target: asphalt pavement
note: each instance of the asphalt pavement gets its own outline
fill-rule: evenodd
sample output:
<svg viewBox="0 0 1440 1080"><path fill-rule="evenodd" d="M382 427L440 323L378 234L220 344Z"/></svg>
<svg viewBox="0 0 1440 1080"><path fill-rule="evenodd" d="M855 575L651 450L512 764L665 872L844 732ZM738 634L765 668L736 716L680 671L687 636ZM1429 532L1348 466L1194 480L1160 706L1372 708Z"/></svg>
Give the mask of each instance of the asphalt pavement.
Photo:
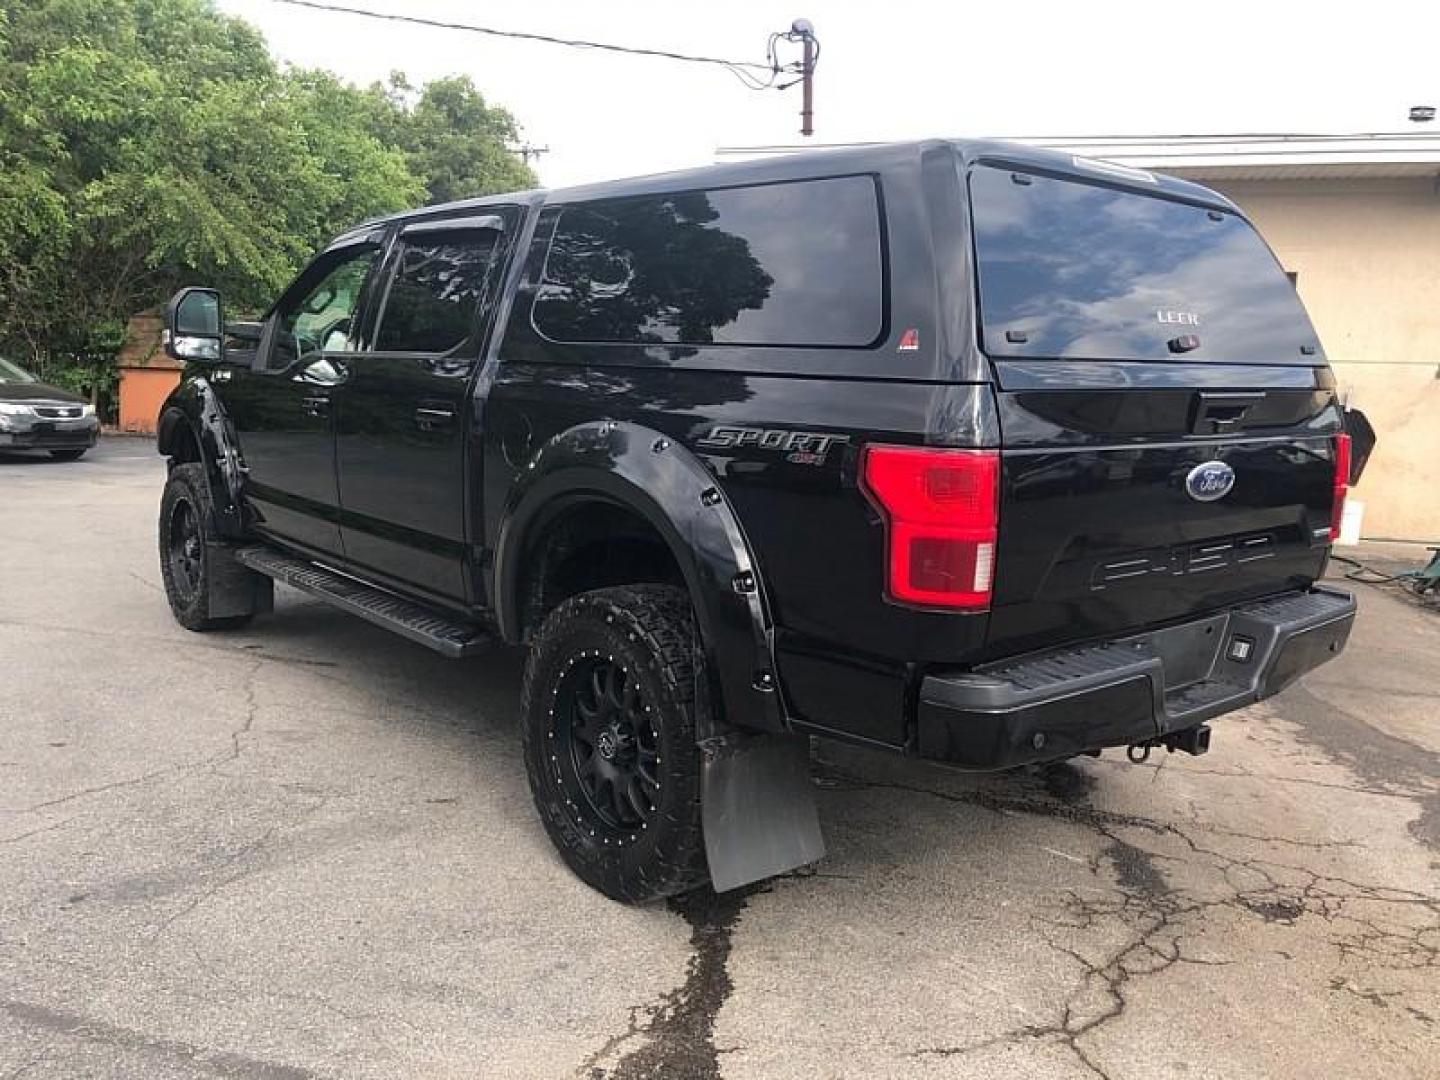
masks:
<svg viewBox="0 0 1440 1080"><path fill-rule="evenodd" d="M160 586L154 520L165 469L148 441L109 438L78 464L0 456L0 1078L225 1077L246 1080L430 1077L992 1077L1057 1078L1440 1077L1440 616L1379 588L1359 587L1361 619L1345 655L1279 697L1217 722L1213 751L1200 759L1162 753L1135 767L1121 754L982 778L823 743L813 769L830 855L818 866L743 892L636 909L613 904L576 881L551 849L529 802L516 727L521 654L507 651L457 664L284 589L273 613L240 632L194 635L172 623Z"/></svg>

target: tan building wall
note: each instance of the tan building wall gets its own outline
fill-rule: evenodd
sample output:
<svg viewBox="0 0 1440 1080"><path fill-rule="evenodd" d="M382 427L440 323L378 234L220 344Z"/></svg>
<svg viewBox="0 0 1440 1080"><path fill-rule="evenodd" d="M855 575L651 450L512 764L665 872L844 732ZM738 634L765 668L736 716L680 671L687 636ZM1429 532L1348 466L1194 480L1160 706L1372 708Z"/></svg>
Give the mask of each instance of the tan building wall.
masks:
<svg viewBox="0 0 1440 1080"><path fill-rule="evenodd" d="M1252 217L1285 266L1298 274L1298 287L1332 363L1342 393L1348 392L1350 404L1365 411L1378 433L1378 446L1354 497L1364 501L1363 535L1440 542L1440 194L1435 177L1370 180L1201 181L1226 193Z"/></svg>

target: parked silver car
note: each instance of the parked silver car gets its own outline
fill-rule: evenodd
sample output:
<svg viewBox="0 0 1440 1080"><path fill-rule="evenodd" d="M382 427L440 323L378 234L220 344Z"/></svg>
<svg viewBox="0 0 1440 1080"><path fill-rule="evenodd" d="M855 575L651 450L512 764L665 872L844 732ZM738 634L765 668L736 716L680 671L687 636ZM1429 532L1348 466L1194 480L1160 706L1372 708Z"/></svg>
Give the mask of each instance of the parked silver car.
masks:
<svg viewBox="0 0 1440 1080"><path fill-rule="evenodd" d="M17 364L0 357L0 449L30 449L47 451L56 459L69 461L78 459L96 443L100 425L93 406L72 392L41 382Z"/></svg>

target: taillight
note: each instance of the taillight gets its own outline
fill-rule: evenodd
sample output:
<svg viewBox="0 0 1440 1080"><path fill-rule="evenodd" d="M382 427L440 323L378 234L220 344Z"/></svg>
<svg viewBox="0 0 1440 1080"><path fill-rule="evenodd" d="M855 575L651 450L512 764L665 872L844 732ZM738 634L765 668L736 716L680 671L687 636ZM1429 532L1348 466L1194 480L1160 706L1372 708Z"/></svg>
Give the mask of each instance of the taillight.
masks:
<svg viewBox="0 0 1440 1080"><path fill-rule="evenodd" d="M872 445L864 451L862 472L864 489L884 513L887 526L887 586L890 599L907 604L975 610L988 609L992 595L998 522L999 452Z"/></svg>
<svg viewBox="0 0 1440 1080"><path fill-rule="evenodd" d="M1351 437L1344 432L1336 436L1334 452L1335 468L1330 539L1332 543L1338 540L1340 535L1345 501L1348 490L1351 464Z"/></svg>

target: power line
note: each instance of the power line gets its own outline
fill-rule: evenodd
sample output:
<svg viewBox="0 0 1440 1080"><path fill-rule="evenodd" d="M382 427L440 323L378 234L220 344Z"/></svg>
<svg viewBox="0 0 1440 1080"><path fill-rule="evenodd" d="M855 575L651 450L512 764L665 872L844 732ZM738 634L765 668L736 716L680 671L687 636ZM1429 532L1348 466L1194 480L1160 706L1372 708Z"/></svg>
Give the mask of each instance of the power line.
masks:
<svg viewBox="0 0 1440 1080"><path fill-rule="evenodd" d="M490 36L552 44L581 49L596 50L718 66L738 74L751 71L763 72L772 81L783 69L773 59L770 65L707 56L575 39L569 39L543 34L504 30L470 24L449 22L416 16L382 12L313 0L271 0L271 2L335 13L341 13L381 20L476 33ZM754 79L747 74L741 79Z"/></svg>
<svg viewBox="0 0 1440 1080"><path fill-rule="evenodd" d="M820 55L820 44L808 20L796 20L788 31L770 34L766 50L766 64L707 56L517 31L373 10L317 0L270 0L275 3L332 13L347 14L377 20L473 33L502 38L558 45L567 47L717 66L728 71L751 90L776 89L785 90L797 84L803 84L802 135L812 135L813 97L813 77ZM776 46L781 41L803 46L802 60L781 64ZM781 83L781 75L794 75L794 79Z"/></svg>

